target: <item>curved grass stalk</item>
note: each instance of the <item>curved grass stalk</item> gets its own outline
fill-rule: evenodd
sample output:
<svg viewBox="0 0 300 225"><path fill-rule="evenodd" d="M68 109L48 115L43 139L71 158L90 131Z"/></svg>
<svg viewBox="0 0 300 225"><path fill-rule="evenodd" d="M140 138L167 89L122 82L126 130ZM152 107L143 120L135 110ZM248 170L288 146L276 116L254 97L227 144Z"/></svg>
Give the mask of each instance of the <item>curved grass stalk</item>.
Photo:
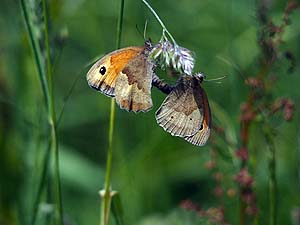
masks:
<svg viewBox="0 0 300 225"><path fill-rule="evenodd" d="M142 0L142 1L147 7L155 17L160 24L163 29L163 31L162 38L166 38L165 35L165 33L170 37L174 45L177 46L177 44L175 40L164 24L158 15L155 11L146 0Z"/></svg>
<svg viewBox="0 0 300 225"><path fill-rule="evenodd" d="M24 19L28 33L29 38L35 61L37 66L39 78L41 84L42 90L44 97L48 115L49 132L50 140L50 148L53 150L55 166L54 167L55 185L56 207L58 213L57 220L57 224L62 225L63 221L62 216L62 207L60 185L59 171L58 154L58 147L56 129L56 122L54 105L54 101L52 79L52 75L49 40L48 27L47 6L45 0L42 1L43 5L44 26L45 32L46 59L46 63L42 60L42 55L38 40L33 31L33 26L30 21L28 8L25 0L20 0L21 7L24 17ZM44 160L43 165L43 171L36 200L35 199L32 221L31 219L31 224L35 223L36 216L43 185L45 179L48 162L48 160Z"/></svg>
<svg viewBox="0 0 300 225"><path fill-rule="evenodd" d="M27 31L28 31L28 35L34 57L38 72L39 78L40 83L42 88L42 92L44 97L46 107L48 107L50 99L47 81L42 56L41 49L40 49L37 37L34 35L32 23L30 21L28 8L26 3L25 0L20 0L21 9L23 14L26 27Z"/></svg>
<svg viewBox="0 0 300 225"><path fill-rule="evenodd" d="M49 93L49 99L48 116L48 120L50 127L51 148L53 152L54 162L54 184L55 200L56 204L55 205L57 216L57 218L55 214L55 217L57 224L62 225L63 223L63 215L61 195L60 173L59 172L59 155L57 138L56 123L56 118L53 89L52 68L50 52L49 36L48 29L48 24L47 5L46 0L42 0L43 8L44 24L45 36L46 58L47 77Z"/></svg>
<svg viewBox="0 0 300 225"><path fill-rule="evenodd" d="M46 179L48 168L51 149L53 147L57 149L56 137L55 127L53 123L55 116L51 119L50 113L55 115L54 112L54 107L53 97L51 73L48 72L51 70L50 54L49 47L48 27L47 26L46 6L45 1L43 7L45 20L45 24L47 55L47 71L45 68L45 64L42 58L41 50L37 38L34 34L33 29L34 29L30 21L29 15L30 13L24 0L20 0L21 8L24 18L25 23L28 33L29 39L35 60L38 72L40 82L44 99L45 105L47 109L50 127L51 131L50 132L51 139L50 139L46 149L46 152L43 159L41 177L38 186L37 194L36 195L33 206L33 211L31 221L31 225L35 225L38 211L38 208L43 190L45 186ZM62 214L60 196L57 205L59 209L59 216L61 222L62 220ZM51 84L51 91L49 88L49 84ZM57 195L61 196L60 195L60 189ZM46 70L48 74L48 78L47 80ZM55 139L53 135L53 134L55 134ZM49 109L52 107L52 110ZM62 224L62 222L59 223Z"/></svg>
<svg viewBox="0 0 300 225"><path fill-rule="evenodd" d="M110 116L109 128L108 139L108 148L106 166L105 184L104 191L100 191L100 194L102 198L101 207L101 214L100 225L108 225L109 221L110 211L111 205L111 201L113 194L111 190L111 171L112 159L113 147L112 149L113 141L113 136L115 117L115 103L113 98L111 99ZM117 31L116 48L119 49L121 44L121 40L122 28L123 20L124 8L125 0L121 0L120 9L118 20Z"/></svg>
<svg viewBox="0 0 300 225"><path fill-rule="evenodd" d="M268 162L269 166L269 214L270 218L269 219L269 224L272 225L276 225L277 223L277 188L276 167L276 151L275 147L274 140L273 141L274 136L272 133L271 127L267 123L267 127L264 131L265 138L267 143L267 146L269 150L269 158Z"/></svg>

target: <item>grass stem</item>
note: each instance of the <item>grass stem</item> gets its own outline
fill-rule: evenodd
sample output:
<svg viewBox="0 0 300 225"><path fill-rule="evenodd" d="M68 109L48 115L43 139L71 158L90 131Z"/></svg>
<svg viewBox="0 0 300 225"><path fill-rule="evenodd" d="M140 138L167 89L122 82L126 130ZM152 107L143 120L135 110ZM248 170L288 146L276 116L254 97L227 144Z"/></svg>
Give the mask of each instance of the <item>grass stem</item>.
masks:
<svg viewBox="0 0 300 225"><path fill-rule="evenodd" d="M53 152L54 162L54 187L56 207L57 218L56 217L57 224L62 225L63 223L63 215L61 195L60 173L59 172L59 155L57 138L56 123L55 103L54 99L53 86L53 79L51 59L49 39L47 5L46 0L42 0L43 7L44 25L45 36L46 58L47 77L49 93L50 100L49 98L48 117L49 122L51 133L50 131L51 139L51 147Z"/></svg>
<svg viewBox="0 0 300 225"><path fill-rule="evenodd" d="M109 126L108 143L108 150L107 155L106 168L105 183L104 192L102 196L101 215L100 225L108 225L111 205L112 192L111 189L111 169L112 165L113 147L112 148L113 142L113 136L115 117L115 102L113 98L111 99L110 114ZM120 9L118 20L117 31L116 48L119 49L121 44L121 40L122 28L123 20L124 8L125 0L121 0Z"/></svg>
<svg viewBox="0 0 300 225"><path fill-rule="evenodd" d="M33 214L31 220L31 225L34 225L36 222L37 215L38 211L38 207L41 199L42 193L46 183L47 174L49 162L49 159L51 151L51 144L49 140L49 142L46 151L46 152L43 158L43 162L42 164L43 166L41 174L41 178L39 181L38 187L37 194L34 201L33 210Z"/></svg>
<svg viewBox="0 0 300 225"><path fill-rule="evenodd" d="M166 33L167 33L171 39L175 46L177 45L175 40L164 24L158 15L155 11L146 0L142 0L142 1L147 7L155 17L160 24L163 29L163 37L165 32Z"/></svg>
<svg viewBox="0 0 300 225"><path fill-rule="evenodd" d="M269 220L269 224L272 225L276 225L277 223L277 188L276 169L276 155L275 146L271 134L266 134L266 139L270 155L269 160L269 171L270 175L269 182L269 216L270 216Z"/></svg>
<svg viewBox="0 0 300 225"><path fill-rule="evenodd" d="M37 37L34 35L32 22L30 22L28 6L26 4L25 0L20 0L21 8L28 34L29 39L37 68L40 82L42 88L42 92L44 96L46 107L48 107L50 99L48 88L48 86L46 78L44 65L42 57L41 49L40 49Z"/></svg>
<svg viewBox="0 0 300 225"><path fill-rule="evenodd" d="M59 170L58 147L56 129L56 122L54 105L54 101L52 75L49 40L48 27L47 6L45 0L42 1L43 3L44 28L45 32L46 60L46 65L42 56L42 52L37 38L34 33L34 29L29 17L30 13L26 4L25 0L20 0L21 7L28 34L31 46L37 67L40 81L43 93L48 114L48 118L50 141L50 145L53 151L55 164L54 168L55 180L56 206L58 214L57 220L57 224L62 225L62 207L60 185ZM34 208L32 223L35 223L35 220L40 197L42 191L39 189L35 203ZM44 177L46 173L44 171L42 175L41 181L43 184ZM44 167L46 169L48 161L44 159Z"/></svg>

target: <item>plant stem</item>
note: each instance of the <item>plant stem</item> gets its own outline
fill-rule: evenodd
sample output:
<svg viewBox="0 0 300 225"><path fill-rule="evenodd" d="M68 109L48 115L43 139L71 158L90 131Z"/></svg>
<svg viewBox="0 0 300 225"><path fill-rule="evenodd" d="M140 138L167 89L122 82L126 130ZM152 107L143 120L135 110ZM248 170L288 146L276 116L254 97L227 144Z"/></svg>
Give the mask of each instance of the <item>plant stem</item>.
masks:
<svg viewBox="0 0 300 225"><path fill-rule="evenodd" d="M46 79L45 70L43 64L42 56L38 41L34 34L33 30L32 23L30 22L28 9L26 4L24 0L20 0L21 8L24 18L31 46L37 67L38 71L39 78L42 89L43 94L44 96L46 107L48 107L50 99L48 88L47 80Z"/></svg>
<svg viewBox="0 0 300 225"><path fill-rule="evenodd" d="M239 217L239 224L241 225L245 225L245 219L246 221L245 217L246 217L245 215L246 205L242 198L242 190L240 190L240 197L239 202L240 202Z"/></svg>
<svg viewBox="0 0 300 225"><path fill-rule="evenodd" d="M274 145L270 145L269 147L271 154L270 163L269 161L270 171L270 212L270 225L276 225L277 223L277 190L276 171L275 173L276 167L275 149Z"/></svg>
<svg viewBox="0 0 300 225"><path fill-rule="evenodd" d="M270 133L266 133L265 135L269 151L270 151L269 166L270 177L269 182L269 203L270 217L269 222L270 220L270 225L276 225L277 223L277 189L276 170L276 155L275 146L273 140L273 139Z"/></svg>
<svg viewBox="0 0 300 225"><path fill-rule="evenodd" d="M48 121L50 129L50 145L53 150L55 163L54 172L55 176L55 180L56 188L55 187L56 195L56 203L58 214L58 224L62 224L62 207L61 198L59 173L58 154L58 147L56 133L55 118L54 101L52 80L52 76L50 55L50 51L48 29L48 23L46 2L47 1L43 0L44 26L45 32L45 44L47 53L46 60L46 69L42 56L41 50L37 39L35 35L34 35L32 23L30 22L29 13L25 0L20 0L21 7L24 17L25 23L27 28L32 50L34 55L37 67L41 85L43 93L48 114ZM41 194L41 190L39 190L37 196L37 201L35 201L32 223L34 224L40 196ZM46 168L48 162L46 159L44 162L44 168ZM45 174L43 171L42 180Z"/></svg>
<svg viewBox="0 0 300 225"><path fill-rule="evenodd" d="M101 216L100 225L108 225L110 212L111 204L112 193L111 190L111 176L112 156L113 150L112 146L113 142L113 136L115 117L115 103L113 98L111 99L110 114L109 128L108 143L108 148L106 166L106 170L105 183L104 192L102 196L101 212ZM121 44L121 40L122 28L123 20L124 8L125 0L121 0L120 9L118 20L117 31L116 48L119 49Z"/></svg>
<svg viewBox="0 0 300 225"><path fill-rule="evenodd" d="M171 34L167 29L166 27L158 15L146 0L142 0L142 1L148 8L152 13L160 24L163 29L163 37L165 32L166 33L167 33L176 47L177 44L175 40Z"/></svg>
<svg viewBox="0 0 300 225"><path fill-rule="evenodd" d="M53 152L54 160L54 183L55 187L54 188L56 203L56 213L58 213L57 218L57 224L62 225L63 223L63 215L61 195L60 173L59 172L59 157L57 137L56 126L56 121L55 106L53 90L52 67L51 63L50 48L49 41L48 24L48 20L46 0L42 0L43 6L44 25L45 35L46 57L47 76L49 93L50 100L49 98L48 116L48 120L50 127L51 133L50 131L51 139L51 147Z"/></svg>
<svg viewBox="0 0 300 225"><path fill-rule="evenodd" d="M123 25L122 27L123 21L124 8L125 0L121 0L120 10L118 19L117 32L116 47L118 49L120 48L121 44L121 39L122 31Z"/></svg>
<svg viewBox="0 0 300 225"><path fill-rule="evenodd" d="M51 146L50 139L47 147L46 152L43 158L43 166L41 176L41 178L38 185L38 189L36 197L34 201L33 212L32 218L31 221L31 225L34 225L36 221L37 216L38 208L42 194L42 192L45 186L46 182L47 173L48 169L49 159L51 150Z"/></svg>
<svg viewBox="0 0 300 225"><path fill-rule="evenodd" d="M111 200L112 195L111 194L111 184L110 186L111 178L111 173L112 157L113 147L112 149L113 139L113 135L115 116L115 103L113 97L111 100L110 114L109 129L108 148L106 164L106 165L105 186L103 195L102 196L101 217L101 221L100 225L108 225L110 212Z"/></svg>

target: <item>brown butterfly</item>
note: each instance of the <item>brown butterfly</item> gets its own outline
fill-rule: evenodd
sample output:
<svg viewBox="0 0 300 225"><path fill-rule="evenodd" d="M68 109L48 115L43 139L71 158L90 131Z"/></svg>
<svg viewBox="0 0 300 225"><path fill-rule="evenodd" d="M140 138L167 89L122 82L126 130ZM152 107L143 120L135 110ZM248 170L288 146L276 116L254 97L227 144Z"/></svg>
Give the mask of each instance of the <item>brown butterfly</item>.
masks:
<svg viewBox="0 0 300 225"><path fill-rule="evenodd" d="M145 112L152 108L151 89L151 85L153 73L154 63L152 63L148 56L152 48L150 42L146 42L144 47L129 47L114 51L105 56L96 62L87 73L87 79L89 86L106 95L111 97L115 97L117 104L124 110L138 112L142 111Z"/></svg>
<svg viewBox="0 0 300 225"><path fill-rule="evenodd" d="M202 146L206 143L210 135L211 125L211 113L206 93L200 85L204 78L204 74L199 73L192 76L184 75L178 80L175 86L157 111L156 116L157 123L166 131L172 135L182 137L189 142L195 145Z"/></svg>

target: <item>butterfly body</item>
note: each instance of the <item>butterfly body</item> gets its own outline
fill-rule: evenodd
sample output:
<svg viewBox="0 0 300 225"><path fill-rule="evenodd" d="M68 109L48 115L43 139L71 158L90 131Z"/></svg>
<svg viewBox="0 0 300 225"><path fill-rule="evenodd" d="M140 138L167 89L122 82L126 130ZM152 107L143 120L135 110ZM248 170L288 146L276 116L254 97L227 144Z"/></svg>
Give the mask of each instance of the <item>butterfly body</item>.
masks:
<svg viewBox="0 0 300 225"><path fill-rule="evenodd" d="M89 86L106 95L111 97L115 97L116 101L121 108L130 111L138 112L141 111L147 111L152 108L151 89L151 85L154 65L150 60L148 56L151 49L149 43L142 47L130 47L121 49L110 53L99 60L93 65L87 74L87 79Z"/></svg>
<svg viewBox="0 0 300 225"><path fill-rule="evenodd" d="M205 92L201 85L203 78L203 74L197 74L192 76L182 76L177 82L175 86L159 108L156 113L156 120L161 127L172 135L181 137L193 144L201 146L205 144L209 138L211 126L211 113L207 97Z"/></svg>

